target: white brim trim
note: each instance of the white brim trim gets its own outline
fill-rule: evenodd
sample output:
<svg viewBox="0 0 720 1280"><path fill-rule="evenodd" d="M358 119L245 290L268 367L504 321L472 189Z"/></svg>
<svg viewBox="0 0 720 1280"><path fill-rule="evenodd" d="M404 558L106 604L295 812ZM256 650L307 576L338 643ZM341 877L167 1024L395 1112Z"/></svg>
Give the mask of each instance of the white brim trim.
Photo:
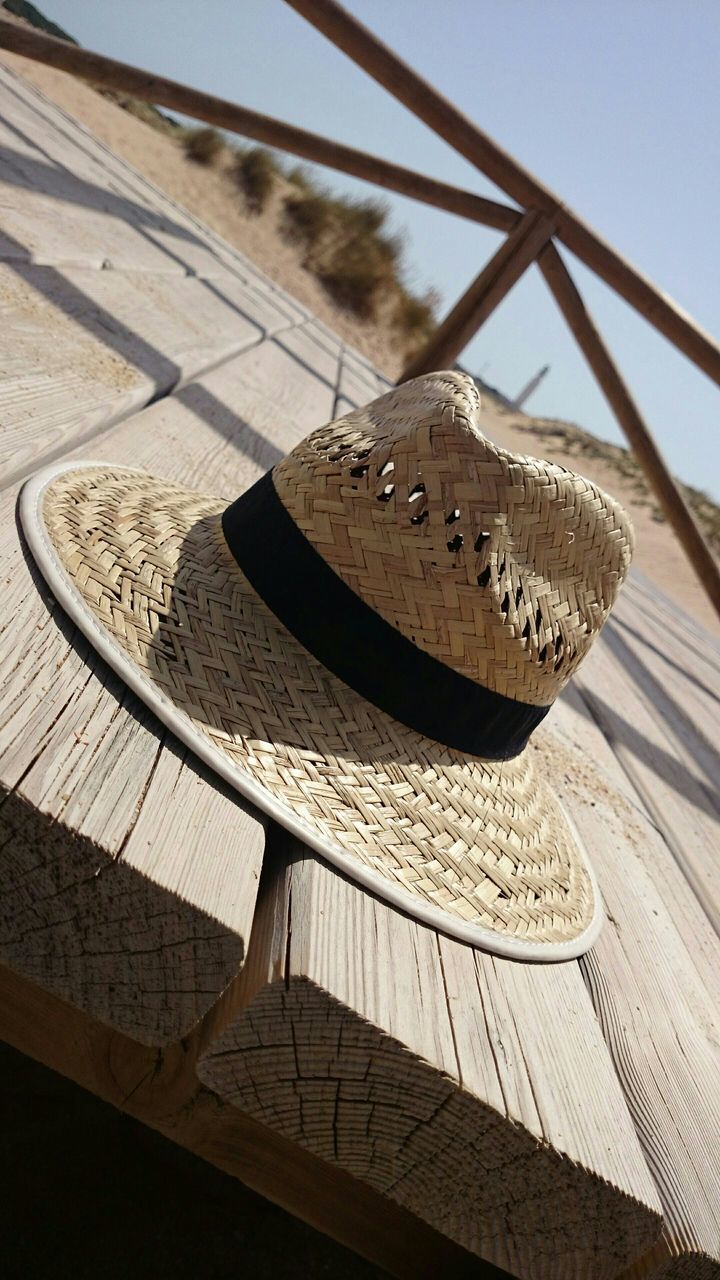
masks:
<svg viewBox="0 0 720 1280"><path fill-rule="evenodd" d="M19 501L19 512L24 534L40 571L61 606L103 659L154 714L189 749L242 796L300 839L350 878L396 908L445 934L497 955L528 961L553 962L577 958L592 947L605 920L597 881L580 837L564 806L557 799L583 857L594 895L594 913L590 925L577 937L569 941L544 943L506 936L485 927L465 922L395 886L325 839L295 814L294 810L277 799L219 750L135 665L96 620L83 601L61 563L45 527L42 510L45 487L62 474L88 468L109 468L112 464L87 460L51 465L39 471L24 484ZM139 469L122 466L123 471L146 474Z"/></svg>

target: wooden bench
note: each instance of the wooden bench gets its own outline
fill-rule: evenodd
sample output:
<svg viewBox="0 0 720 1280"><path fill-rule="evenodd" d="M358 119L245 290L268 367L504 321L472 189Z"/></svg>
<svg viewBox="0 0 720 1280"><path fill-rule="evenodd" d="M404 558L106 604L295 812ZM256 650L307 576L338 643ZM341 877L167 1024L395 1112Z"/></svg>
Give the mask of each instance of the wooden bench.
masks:
<svg viewBox="0 0 720 1280"><path fill-rule="evenodd" d="M0 956L0 1034L10 1042L169 1135L398 1275L474 1274L483 1258L521 1277L720 1275L720 1117L717 731L720 649L644 583L634 578L578 680L533 742L545 772L565 795L597 869L609 917L599 943L582 961L541 968L495 958L438 935L357 888L220 785L136 701L77 636L39 579L18 535L15 508L20 478L49 458L81 456L132 464L231 500L315 426L380 393L385 384L370 366L241 258L23 82L11 57L0 73L3 124L21 157L0 168L0 302L11 339L0 385L0 531L4 584L0 661Z"/></svg>

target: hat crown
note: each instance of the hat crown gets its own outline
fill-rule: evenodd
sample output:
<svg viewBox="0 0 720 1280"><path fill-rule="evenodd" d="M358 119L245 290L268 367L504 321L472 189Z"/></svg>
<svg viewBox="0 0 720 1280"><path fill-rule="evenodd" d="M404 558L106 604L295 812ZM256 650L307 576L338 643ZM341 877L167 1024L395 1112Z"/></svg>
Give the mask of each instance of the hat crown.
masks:
<svg viewBox="0 0 720 1280"><path fill-rule="evenodd" d="M272 472L277 493L297 525L330 566L355 593L406 638L463 675L499 693L536 706L551 703L582 660L614 602L632 555L632 527L622 507L594 484L558 465L502 450L485 437L479 426L480 401L474 382L464 375L448 372L416 379L310 435Z"/></svg>

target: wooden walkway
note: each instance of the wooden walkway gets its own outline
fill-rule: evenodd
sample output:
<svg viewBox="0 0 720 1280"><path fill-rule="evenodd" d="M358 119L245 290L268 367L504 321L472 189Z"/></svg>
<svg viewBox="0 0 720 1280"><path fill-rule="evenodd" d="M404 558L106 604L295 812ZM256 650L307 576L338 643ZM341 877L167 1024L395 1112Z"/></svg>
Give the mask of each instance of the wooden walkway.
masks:
<svg viewBox="0 0 720 1280"><path fill-rule="evenodd" d="M0 67L0 527L3 573L0 654L0 1036L220 1166L400 1277L483 1274L480 1258L520 1277L720 1277L720 757L720 646L636 574L575 684L532 742L544 769L569 803L598 873L609 920L595 949L579 962L535 967L479 953L408 919L346 880L220 786L128 693L73 630L39 579L17 533L16 502L21 478L49 459L75 456L129 463L231 500L315 426L375 397L387 385L367 363L243 258L28 86L6 60Z"/></svg>

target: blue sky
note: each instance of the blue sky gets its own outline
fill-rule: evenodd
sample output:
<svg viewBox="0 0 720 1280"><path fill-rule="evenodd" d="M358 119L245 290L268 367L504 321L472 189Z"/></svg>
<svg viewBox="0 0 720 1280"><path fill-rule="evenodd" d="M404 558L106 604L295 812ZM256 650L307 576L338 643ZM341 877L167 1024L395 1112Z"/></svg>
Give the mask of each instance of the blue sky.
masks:
<svg viewBox="0 0 720 1280"><path fill-rule="evenodd" d="M447 0L438 6L419 0L350 0L350 9L716 336L720 335L720 272L717 246L720 114L720 5L714 0ZM497 190L280 0L199 0L43 0L42 10L86 45L496 198ZM720 498L720 390L589 273L569 259L576 278L656 438L677 474ZM462 356L464 363L512 396L543 363L552 370L530 404L534 412L568 419L607 439L623 439L535 268L531 269ZM435 285L449 307L500 242L498 234L399 197L388 196L394 227L407 233L408 281L417 288ZM368 186L319 169L333 188L372 193Z"/></svg>

